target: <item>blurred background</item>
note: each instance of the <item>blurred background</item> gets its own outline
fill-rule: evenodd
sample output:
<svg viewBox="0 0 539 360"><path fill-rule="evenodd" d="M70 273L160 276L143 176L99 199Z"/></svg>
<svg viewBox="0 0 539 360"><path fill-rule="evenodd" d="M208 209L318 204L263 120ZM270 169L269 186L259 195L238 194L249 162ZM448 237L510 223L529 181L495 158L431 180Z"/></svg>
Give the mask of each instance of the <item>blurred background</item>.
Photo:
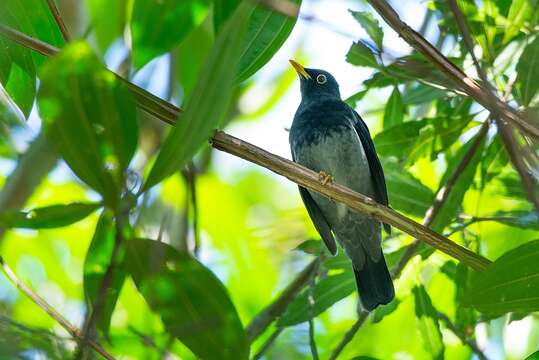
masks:
<svg viewBox="0 0 539 360"><path fill-rule="evenodd" d="M296 249L307 240L319 238L302 204L295 184L269 171L205 145L188 166L143 195L132 218L141 237L158 238L174 247L191 251L223 282L245 326L315 257L308 251ZM385 87L364 85L378 70L346 61L352 43L359 40L373 45L369 35L349 10L370 12L384 32L382 61L387 65L413 51L364 1L324 0L303 0L298 21L282 47L255 75L244 81L234 94L234 103L225 120L224 131L290 160L288 130L300 100L299 82L287 59L295 59L307 67L326 69L338 80L343 100L368 90L350 102L367 123L378 147L385 139L375 137L385 130L386 106L396 86L402 93L404 122L437 116L441 102L455 104L457 95L427 88L410 94L421 82L389 82ZM428 346L441 346L446 359L521 359L539 348L539 322L533 313L522 317L502 316L491 320L478 317L455 332L444 322L424 325L417 317L412 289L418 282L425 286L434 307L450 319L461 316L457 308L456 262L437 251L426 259L412 258L395 284L398 303L379 321L367 321L338 358L349 359L362 355L380 359L431 359L437 354ZM171 51L148 60L141 67L133 66L130 45L131 33L125 26L127 1L84 0L76 1L61 0L56 3L72 36L85 38L108 67L152 93L181 107L192 92L201 65L213 42L211 7L201 7L199 24ZM96 213L68 227L40 230L0 229L0 252L20 278L77 326L82 326L85 314L83 275L85 257L100 213ZM506 159L476 168L454 221L440 231L461 244L469 244L491 260L524 243L539 238L538 226L526 224L517 226L497 221L479 221L459 227L467 220L490 216L501 211L531 212L532 208L519 186L518 176ZM0 184L21 168L22 154L31 155L32 166L24 172L17 199L0 194L0 206L23 202L26 209L85 200L99 200L99 196L80 181L41 138L41 121L35 103L27 120L3 126L0 165ZM66 332L0 274L0 358L67 358L76 345ZM159 316L152 313L129 277L123 287L111 320L110 341L115 355L122 359L189 359L194 357L186 347L166 334ZM488 114L477 103L468 104L468 120L443 151L430 151L440 143L425 136L425 143L381 153L390 173L400 172L391 161L396 161L426 197L415 197L416 205L395 207L420 222L425 208L442 183L451 158L476 135ZM478 77L470 59L458 45L459 40L446 30L447 21L437 1L405 1L390 2L405 22L422 33L446 55L461 59L461 65L471 76ZM348 290L314 320L315 337L320 357L326 359L356 320L357 294ZM131 181L137 186L166 136L169 126L141 113L139 146L131 165ZM263 356L267 359L311 359L308 322L286 326ZM385 253L393 253L414 239L396 231L384 243ZM442 345L425 344L423 326L438 326ZM395 175L390 175L390 202L408 194ZM275 323L251 346L252 356L276 329ZM482 1L475 5L480 9L507 6L493 1ZM521 48L500 56L496 62L510 61ZM479 353L460 339L458 333L474 341ZM490 129L487 148L494 141L495 131ZM506 73L515 72L514 62L504 68ZM416 102L411 96L423 96Z"/></svg>

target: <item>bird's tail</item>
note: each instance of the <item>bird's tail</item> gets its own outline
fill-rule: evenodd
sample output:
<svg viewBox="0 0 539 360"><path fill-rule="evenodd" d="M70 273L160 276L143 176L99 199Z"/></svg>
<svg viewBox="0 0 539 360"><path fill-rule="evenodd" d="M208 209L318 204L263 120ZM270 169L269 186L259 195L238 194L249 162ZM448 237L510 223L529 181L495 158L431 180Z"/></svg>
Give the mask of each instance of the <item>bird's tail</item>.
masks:
<svg viewBox="0 0 539 360"><path fill-rule="evenodd" d="M365 257L365 262L360 270L354 268L354 272L361 302L364 308L369 311L374 310L378 305L387 304L393 300L395 294L392 280L382 253L378 262L373 261L367 254Z"/></svg>

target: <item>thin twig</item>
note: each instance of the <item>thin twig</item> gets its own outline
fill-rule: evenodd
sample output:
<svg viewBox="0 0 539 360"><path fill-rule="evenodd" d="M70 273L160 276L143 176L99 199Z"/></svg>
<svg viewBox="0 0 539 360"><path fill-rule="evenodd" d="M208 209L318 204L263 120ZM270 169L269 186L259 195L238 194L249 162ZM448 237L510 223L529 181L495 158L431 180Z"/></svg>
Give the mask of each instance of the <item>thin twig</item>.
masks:
<svg viewBox="0 0 539 360"><path fill-rule="evenodd" d="M276 329L264 343L258 352L254 355L252 360L259 360L269 349L273 344L278 337L285 328L284 327L280 327Z"/></svg>
<svg viewBox="0 0 539 360"><path fill-rule="evenodd" d="M440 320L442 320L448 329L452 331L462 342L464 344L468 346L477 356L481 360L488 360L488 359L478 346L476 342L472 339L468 337L457 328L452 322L446 314L439 312L438 311L437 315Z"/></svg>
<svg viewBox="0 0 539 360"><path fill-rule="evenodd" d="M365 322L369 315L369 312L363 310L358 316L358 318L351 328L345 335L341 341L333 351L328 360L335 360L346 346L353 338L357 332L362 326Z"/></svg>
<svg viewBox="0 0 539 360"><path fill-rule="evenodd" d="M288 285L277 299L269 305L256 316L246 328L248 339L252 342L261 334L262 334L271 323L286 310L288 306L296 297L299 293L308 283L312 275L316 269L317 260L314 260L304 268L292 282Z"/></svg>
<svg viewBox="0 0 539 360"><path fill-rule="evenodd" d="M54 0L47 0L48 5L51 12L54 18L65 41L68 42L70 41L70 36L66 26L62 19L57 7L55 4Z"/></svg>
<svg viewBox="0 0 539 360"><path fill-rule="evenodd" d="M65 318L43 299L22 282L7 264L0 255L0 264L3 272L10 281L28 297L38 306L56 321L73 337L85 342L98 353L108 360L114 360L114 357L107 352L99 343L90 339L83 340L83 338L78 328L68 322Z"/></svg>

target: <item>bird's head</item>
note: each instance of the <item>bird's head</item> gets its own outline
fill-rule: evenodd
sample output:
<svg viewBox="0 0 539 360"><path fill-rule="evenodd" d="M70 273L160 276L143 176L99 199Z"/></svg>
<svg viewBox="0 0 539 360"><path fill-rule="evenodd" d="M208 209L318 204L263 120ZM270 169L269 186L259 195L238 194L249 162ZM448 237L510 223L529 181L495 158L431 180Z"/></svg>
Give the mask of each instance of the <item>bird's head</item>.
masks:
<svg viewBox="0 0 539 360"><path fill-rule="evenodd" d="M328 72L324 70L318 69L304 68L301 64L291 59L290 62L298 74L300 79L300 86L302 97L302 99L315 99L321 97L336 97L340 99L339 85L333 76Z"/></svg>

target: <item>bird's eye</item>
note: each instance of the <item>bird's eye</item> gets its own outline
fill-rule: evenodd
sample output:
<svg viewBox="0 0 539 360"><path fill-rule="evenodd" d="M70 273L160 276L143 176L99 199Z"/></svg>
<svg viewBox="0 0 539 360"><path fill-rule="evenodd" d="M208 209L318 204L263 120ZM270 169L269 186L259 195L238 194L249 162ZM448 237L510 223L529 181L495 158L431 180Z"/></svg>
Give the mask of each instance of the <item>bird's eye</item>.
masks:
<svg viewBox="0 0 539 360"><path fill-rule="evenodd" d="M325 84L327 81L327 79L325 75L321 74L319 74L316 78L317 83L320 84Z"/></svg>

